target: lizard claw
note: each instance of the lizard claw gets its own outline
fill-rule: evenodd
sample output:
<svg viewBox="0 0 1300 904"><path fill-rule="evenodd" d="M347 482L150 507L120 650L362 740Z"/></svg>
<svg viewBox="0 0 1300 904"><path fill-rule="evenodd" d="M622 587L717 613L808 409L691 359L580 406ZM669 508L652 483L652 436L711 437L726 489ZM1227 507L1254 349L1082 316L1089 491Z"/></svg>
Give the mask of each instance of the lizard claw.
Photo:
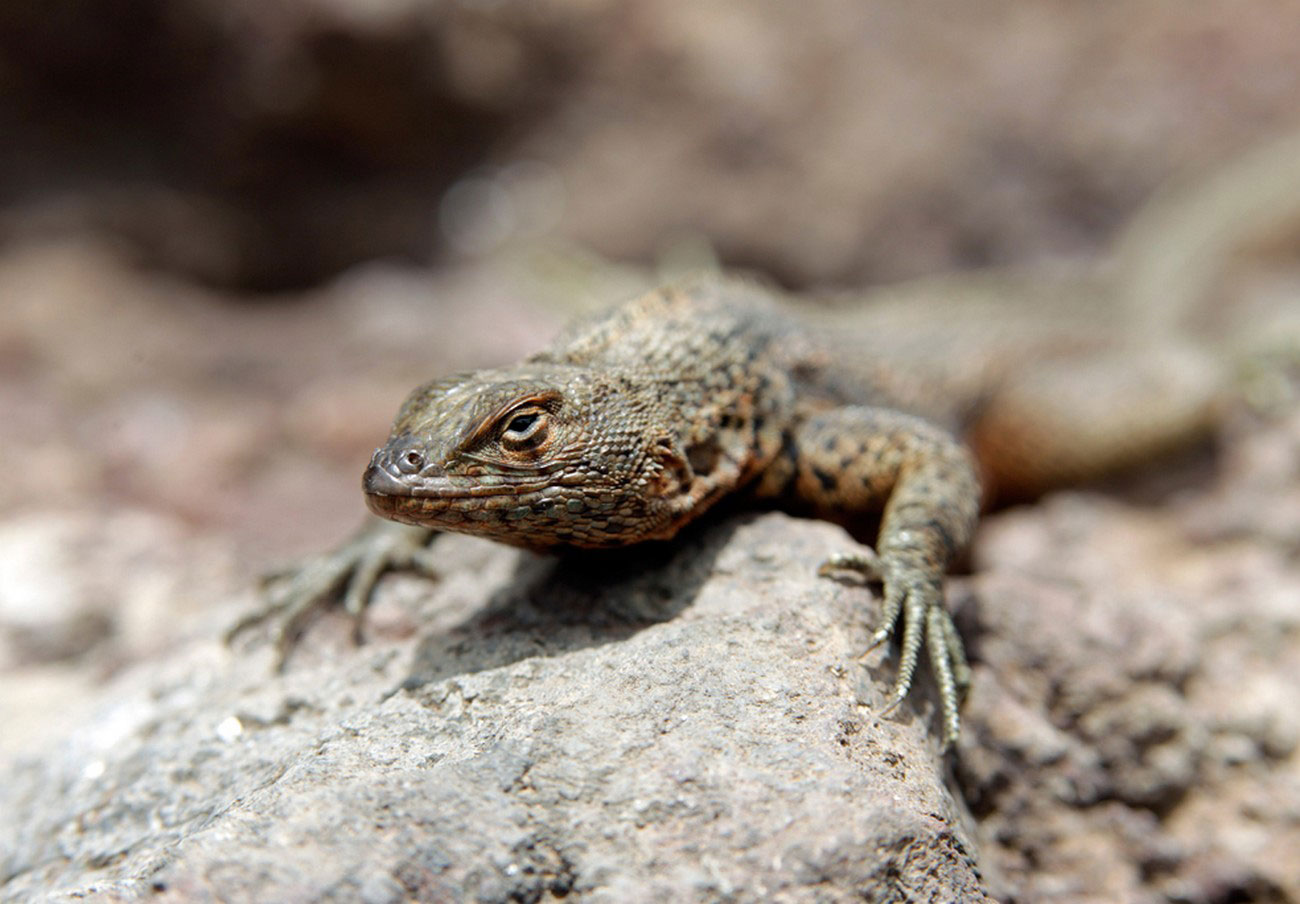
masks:
<svg viewBox="0 0 1300 904"><path fill-rule="evenodd" d="M863 661L874 649L894 636L902 621L901 651L897 675L888 701L881 715L892 713L905 699L911 687L923 640L926 646L934 678L938 687L943 720L943 747L945 751L955 745L960 729L958 707L961 696L970 683L971 673L957 630L942 602L941 579L935 577L922 565L910 563L903 557L883 558L871 550L830 556L818 569L819 576L830 576L839 571L857 572L873 582L881 582L885 589L880 621L859 661Z"/></svg>
<svg viewBox="0 0 1300 904"><path fill-rule="evenodd" d="M392 569L411 569L431 577L437 576L427 544L431 531L387 522L375 522L367 525L343 546L331 553L313 558L298 566L280 570L262 579L261 587L268 600L263 607L243 617L225 633L224 640L229 646L241 634L266 622L274 622L272 633L276 671L283 671L287 658L306 623L317 610L338 596L341 589L345 611L353 618L353 640L359 640L362 619L374 588L383 573Z"/></svg>
<svg viewBox="0 0 1300 904"><path fill-rule="evenodd" d="M826 558L818 568L818 575L825 577L833 576L835 572L848 572L861 574L869 581L883 581L882 563L878 555L871 548L864 547L858 551L834 553Z"/></svg>

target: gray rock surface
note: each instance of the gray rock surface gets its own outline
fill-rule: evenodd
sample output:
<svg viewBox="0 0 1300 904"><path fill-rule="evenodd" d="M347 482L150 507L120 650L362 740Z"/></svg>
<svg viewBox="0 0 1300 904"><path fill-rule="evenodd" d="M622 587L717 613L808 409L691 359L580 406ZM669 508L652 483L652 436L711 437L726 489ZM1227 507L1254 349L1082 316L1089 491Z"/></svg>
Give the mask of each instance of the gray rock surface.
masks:
<svg viewBox="0 0 1300 904"><path fill-rule="evenodd" d="M155 629L162 641L120 645L142 659L105 682L102 657L81 664L80 681L47 696L48 729L25 732L13 699L38 685L31 666L5 672L5 745L0 750L0 900L429 900L999 900L1087 902L1286 902L1300 897L1300 717L1294 679L1300 668L1300 412L1292 411L1230 429L1214 472L1171 470L1141 480L1142 493L1068 492L985 519L969 576L952 580L949 595L973 657L975 678L951 775L936 756L932 688L924 681L895 716L876 718L894 665L880 652L854 664L877 608L865 589L814 578L815 563L852 542L837 528L774 514L725 519L669 545L606 558L545 559L465 538L441 537L442 580L387 577L356 649L341 614L325 613L311 626L283 675L271 674L269 649L254 635L228 650L214 640L249 596L197 611L182 604ZM97 554L73 556L62 568L120 568L134 575L122 588L156 586L147 573L179 574L164 523L118 520ZM92 537L61 519L0 532L0 562L8 544ZM148 536L158 548L151 559L137 547Z"/></svg>
<svg viewBox="0 0 1300 904"><path fill-rule="evenodd" d="M724 523L648 554L553 561L465 538L439 538L446 574L436 585L405 575L386 580L362 648L350 648L344 618L326 614L311 628L283 676L273 676L265 643L248 641L232 651L202 639L125 673L101 690L97 712L61 742L11 764L0 794L0 886L5 900L125 899L152 893L166 900L485 900L692 901L983 900L972 836L940 774L928 686L898 716L877 721L892 663L854 664L874 611L866 590L814 577L816 563L851 542L839 529L773 515Z"/></svg>

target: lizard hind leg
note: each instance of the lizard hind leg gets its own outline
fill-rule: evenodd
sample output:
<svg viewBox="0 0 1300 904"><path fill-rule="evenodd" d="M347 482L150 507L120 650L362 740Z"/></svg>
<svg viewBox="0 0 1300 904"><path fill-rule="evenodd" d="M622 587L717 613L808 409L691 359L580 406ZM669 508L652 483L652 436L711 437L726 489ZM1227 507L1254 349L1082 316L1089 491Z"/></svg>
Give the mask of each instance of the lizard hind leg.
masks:
<svg viewBox="0 0 1300 904"><path fill-rule="evenodd" d="M892 410L859 406L847 406L817 413L802 424L788 440L784 460L775 464L771 482L760 481L759 491L843 524L875 511L882 514L875 552L832 557L819 571L853 570L884 584L882 617L870 640L873 648L895 635L902 621L898 670L886 710L891 711L904 700L912 684L922 645L926 647L941 700L944 748L951 747L958 736L960 691L969 682L970 672L955 628L943 605L943 576L952 559L966 547L974 527L981 495L972 457L951 435L926 421Z"/></svg>

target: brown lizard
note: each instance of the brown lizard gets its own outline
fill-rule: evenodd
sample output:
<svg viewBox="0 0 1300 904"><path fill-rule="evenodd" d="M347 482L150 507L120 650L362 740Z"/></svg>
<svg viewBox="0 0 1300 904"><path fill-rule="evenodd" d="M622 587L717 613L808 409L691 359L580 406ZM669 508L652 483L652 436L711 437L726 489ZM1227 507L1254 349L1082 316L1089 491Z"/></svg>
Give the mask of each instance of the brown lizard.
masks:
<svg viewBox="0 0 1300 904"><path fill-rule="evenodd" d="M573 326L543 351L515 366L451 376L421 386L402 404L388 442L376 451L362 481L368 506L378 516L418 527L417 531L368 530L336 555L323 558L293 577L281 648L315 601L346 581L348 610L359 615L380 572L395 565L428 568L427 544L431 531L465 532L537 551L610 548L670 538L725 497L743 494L757 503L781 506L852 526L879 518L876 551L836 557L821 568L857 570L884 584L884 609L871 646L887 641L902 622L902 649L890 707L904 700L924 641L939 689L945 746L958 737L958 699L970 676L962 645L943 603L943 574L970 541L981 501L975 462L964 446L942 427L897 407L886 388L864 371L844 370L780 308L773 295L748 280L706 276L662 288Z"/></svg>
<svg viewBox="0 0 1300 904"><path fill-rule="evenodd" d="M389 442L376 453L364 478L368 504L379 515L418 527L379 523L339 550L292 572L275 605L236 626L232 633L279 610L287 612L278 635L281 655L312 608L345 585L345 607L358 618L380 573L397 566L435 573L427 542L436 530L471 533L533 549L612 547L669 538L725 495L740 495L849 524L882 510L876 550L824 564L822 571L844 566L883 580L886 601L872 646L889 639L902 619L902 654L890 706L905 698L925 638L942 699L945 744L958 734L957 701L968 672L959 638L941 603L943 573L970 538L981 496L972 457L953 436L969 441L990 494L1003 499L1034 497L1046 489L1114 471L1208 432L1216 419L1234 357L1189 339L1192 333L1152 318L1194 309L1243 237L1273 233L1293 221L1298 132L1233 163L1200 185L1156 199L1120 237L1110 263L1062 271L972 274L883 288L822 314L801 304L799 327L770 294L752 283L719 277L682 282L585 321L516 367L450 377L422 386L403 404ZM1294 323L1284 318L1247 318L1271 336L1284 335L1285 362L1296 359ZM1169 298L1153 298L1153 285L1170 285ZM1196 280L1156 278L1196 270Z"/></svg>

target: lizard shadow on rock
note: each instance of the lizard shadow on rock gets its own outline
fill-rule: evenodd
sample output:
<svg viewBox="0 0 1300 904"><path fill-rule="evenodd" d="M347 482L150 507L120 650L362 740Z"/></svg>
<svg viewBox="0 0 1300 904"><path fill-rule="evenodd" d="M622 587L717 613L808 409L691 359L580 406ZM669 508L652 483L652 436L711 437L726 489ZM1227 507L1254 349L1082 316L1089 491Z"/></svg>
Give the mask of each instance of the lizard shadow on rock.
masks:
<svg viewBox="0 0 1300 904"><path fill-rule="evenodd" d="M671 542L651 542L624 549L570 552L562 555L522 557L510 582L492 594L485 608L452 629L421 638L403 688L410 690L451 677L504 666L529 657L549 657L575 650L621 641L652 625L671 620L693 603L702 585L714 571L714 561L744 520L734 517L689 526Z"/></svg>

